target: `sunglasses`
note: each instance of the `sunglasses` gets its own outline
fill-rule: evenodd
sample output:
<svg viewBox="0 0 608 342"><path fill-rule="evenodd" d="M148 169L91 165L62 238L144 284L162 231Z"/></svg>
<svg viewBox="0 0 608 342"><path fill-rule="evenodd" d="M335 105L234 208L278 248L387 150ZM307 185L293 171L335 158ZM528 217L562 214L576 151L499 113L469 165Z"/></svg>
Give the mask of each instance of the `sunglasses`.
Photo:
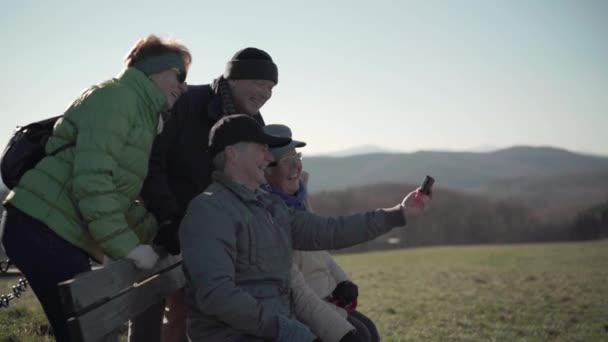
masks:
<svg viewBox="0 0 608 342"><path fill-rule="evenodd" d="M302 161L302 154L303 153L299 152L294 155L288 156L283 157L277 161L274 161L268 164L269 167L275 167L279 165L280 164L284 166L288 166L294 168Z"/></svg>
<svg viewBox="0 0 608 342"><path fill-rule="evenodd" d="M180 84L185 82L187 74L185 71L181 71L180 69L173 67L172 70L176 72L177 76L177 78Z"/></svg>

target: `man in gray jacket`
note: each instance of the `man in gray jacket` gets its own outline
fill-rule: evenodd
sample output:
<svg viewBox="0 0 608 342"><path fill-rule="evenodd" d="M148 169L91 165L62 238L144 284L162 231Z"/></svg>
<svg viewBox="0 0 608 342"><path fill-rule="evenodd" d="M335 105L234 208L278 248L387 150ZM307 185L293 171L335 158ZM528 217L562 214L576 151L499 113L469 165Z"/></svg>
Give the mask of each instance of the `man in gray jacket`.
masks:
<svg viewBox="0 0 608 342"><path fill-rule="evenodd" d="M396 227L405 225L407 217L418 215L428 198L417 192L409 193L401 204L389 209L379 209L370 212L337 218L326 218L310 213L288 209L281 199L265 192L258 187L265 182L264 170L273 159L268 147L286 145L291 139L267 135L257 121L246 115L232 115L223 118L214 125L210 133L209 151L214 163L213 183L201 194L192 200L180 227L180 239L188 284L186 289L188 309L188 335L191 341L312 341L312 335L306 326L292 318L292 298L290 288L290 272L292 264L292 248L306 250L320 250L342 248L370 240Z"/></svg>

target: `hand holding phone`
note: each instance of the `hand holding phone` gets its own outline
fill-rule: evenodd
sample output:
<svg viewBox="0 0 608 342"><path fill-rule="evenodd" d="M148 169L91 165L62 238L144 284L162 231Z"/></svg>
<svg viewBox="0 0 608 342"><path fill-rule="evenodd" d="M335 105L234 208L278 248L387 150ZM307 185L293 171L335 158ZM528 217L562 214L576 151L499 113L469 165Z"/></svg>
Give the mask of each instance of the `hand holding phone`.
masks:
<svg viewBox="0 0 608 342"><path fill-rule="evenodd" d="M419 189L408 194L404 199L401 204L404 216L407 218L413 218L419 216L424 209L427 204L430 200L431 193L434 182L434 178L427 175Z"/></svg>

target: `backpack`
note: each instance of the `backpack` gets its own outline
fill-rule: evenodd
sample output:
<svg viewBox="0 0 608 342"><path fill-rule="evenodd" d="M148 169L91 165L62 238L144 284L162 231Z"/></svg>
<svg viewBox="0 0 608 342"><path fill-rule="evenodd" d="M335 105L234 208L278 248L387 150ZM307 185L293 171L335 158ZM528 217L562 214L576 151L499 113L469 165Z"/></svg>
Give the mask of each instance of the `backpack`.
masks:
<svg viewBox="0 0 608 342"><path fill-rule="evenodd" d="M3 183L10 189L15 187L25 172L34 167L42 158L46 156L45 149L45 145L48 139L52 134L55 123L61 116L54 117L31 123L23 127L18 126L9 140L2 154L0 162L0 171ZM74 143L69 143L61 147L48 155L53 155L69 147L74 145Z"/></svg>

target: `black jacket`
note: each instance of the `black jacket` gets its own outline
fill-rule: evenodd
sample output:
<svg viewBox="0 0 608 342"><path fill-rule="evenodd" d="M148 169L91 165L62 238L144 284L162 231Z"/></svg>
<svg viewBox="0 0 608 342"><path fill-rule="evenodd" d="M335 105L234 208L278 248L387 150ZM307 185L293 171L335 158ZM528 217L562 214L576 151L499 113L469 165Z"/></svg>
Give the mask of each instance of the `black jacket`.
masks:
<svg viewBox="0 0 608 342"><path fill-rule="evenodd" d="M188 204L195 196L204 191L211 182L212 162L207 150L209 131L215 122L225 115L222 111L221 97L216 89L209 85L188 86L188 91L178 100L173 109L171 117L165 124L162 132L156 138L153 144L149 165L149 170L142 189L141 195L147 209L154 214L158 221L162 222L169 219L180 220L185 213ZM259 113L254 117L263 124L263 120Z"/></svg>

